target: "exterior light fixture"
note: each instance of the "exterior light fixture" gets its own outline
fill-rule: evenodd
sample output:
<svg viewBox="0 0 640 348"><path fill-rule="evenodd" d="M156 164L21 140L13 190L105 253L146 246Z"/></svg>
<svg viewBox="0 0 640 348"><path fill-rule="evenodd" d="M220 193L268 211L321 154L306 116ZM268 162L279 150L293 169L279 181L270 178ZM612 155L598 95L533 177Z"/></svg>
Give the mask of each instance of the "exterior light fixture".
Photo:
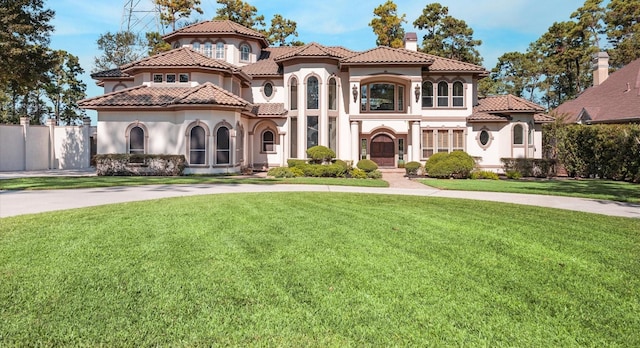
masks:
<svg viewBox="0 0 640 348"><path fill-rule="evenodd" d="M415 102L418 102L420 97L420 86L418 85L416 85L414 90L415 96Z"/></svg>
<svg viewBox="0 0 640 348"><path fill-rule="evenodd" d="M353 99L354 103L357 101L358 95L358 89L356 85L354 84L352 88Z"/></svg>

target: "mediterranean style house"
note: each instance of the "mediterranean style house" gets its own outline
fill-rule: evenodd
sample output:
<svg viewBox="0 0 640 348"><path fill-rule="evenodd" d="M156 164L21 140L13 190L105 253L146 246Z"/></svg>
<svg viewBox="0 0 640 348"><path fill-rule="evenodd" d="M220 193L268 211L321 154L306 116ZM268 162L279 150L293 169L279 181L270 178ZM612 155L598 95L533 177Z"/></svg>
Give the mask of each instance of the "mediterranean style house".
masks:
<svg viewBox="0 0 640 348"><path fill-rule="evenodd" d="M628 123L640 123L640 59L631 62L609 76L608 54L603 51L593 56L594 84L575 99L565 102L554 111L566 123L597 124Z"/></svg>
<svg viewBox="0 0 640 348"><path fill-rule="evenodd" d="M380 167L396 167L407 161L426 161L433 153L463 150L477 158L480 168L501 171L501 157L541 157L542 123L553 121L540 106L510 95L478 99L477 82L488 74L483 67L418 52L416 33L407 33L404 49L378 47L362 52L314 43L296 47L270 47L262 34L230 21L206 21L177 30L163 37L174 49L114 69L91 75L104 90L106 94L80 101L81 108L98 110L98 153L184 154L188 164L185 173L213 173L240 172L246 168L261 170L276 166L286 166L289 158L306 158L306 149L319 144L334 149L338 158L356 163L363 158L374 160Z"/></svg>

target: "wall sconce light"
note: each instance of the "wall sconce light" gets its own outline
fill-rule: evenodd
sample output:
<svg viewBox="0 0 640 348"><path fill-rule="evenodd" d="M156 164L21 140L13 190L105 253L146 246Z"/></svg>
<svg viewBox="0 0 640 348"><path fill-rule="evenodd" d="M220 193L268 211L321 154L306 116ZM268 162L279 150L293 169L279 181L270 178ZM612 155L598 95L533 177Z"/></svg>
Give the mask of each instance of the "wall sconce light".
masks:
<svg viewBox="0 0 640 348"><path fill-rule="evenodd" d="M415 99L416 104L419 100L420 96L420 86L418 85L416 85L414 90L415 98Z"/></svg>
<svg viewBox="0 0 640 348"><path fill-rule="evenodd" d="M354 84L352 88L353 99L354 103L357 101L358 95L358 89L356 85Z"/></svg>

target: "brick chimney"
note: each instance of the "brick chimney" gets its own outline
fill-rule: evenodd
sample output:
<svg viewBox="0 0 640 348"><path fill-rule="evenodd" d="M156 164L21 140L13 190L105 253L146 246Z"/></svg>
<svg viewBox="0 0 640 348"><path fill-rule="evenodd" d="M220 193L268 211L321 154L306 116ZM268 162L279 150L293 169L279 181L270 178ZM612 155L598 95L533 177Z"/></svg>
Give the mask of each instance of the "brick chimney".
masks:
<svg viewBox="0 0 640 348"><path fill-rule="evenodd" d="M414 32L407 32L405 35L404 39L405 49L412 51L417 51L417 34Z"/></svg>
<svg viewBox="0 0 640 348"><path fill-rule="evenodd" d="M597 86L604 82L608 77L609 63L608 65L609 55L605 52L600 52L593 55L592 61L593 75L593 86Z"/></svg>

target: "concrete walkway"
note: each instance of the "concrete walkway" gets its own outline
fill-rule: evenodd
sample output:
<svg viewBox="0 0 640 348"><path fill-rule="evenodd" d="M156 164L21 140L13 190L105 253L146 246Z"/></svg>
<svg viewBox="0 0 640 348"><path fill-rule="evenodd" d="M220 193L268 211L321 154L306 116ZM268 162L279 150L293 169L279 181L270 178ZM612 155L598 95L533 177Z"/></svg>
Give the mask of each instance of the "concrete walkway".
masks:
<svg viewBox="0 0 640 348"><path fill-rule="evenodd" d="M599 200L553 196L484 192L451 191L435 189L405 178L401 171L385 171L382 177L390 183L390 188L374 188L318 185L289 185L279 184L271 185L234 184L167 185L153 185L63 190L13 191L0 191L0 218L19 215L117 203L194 195L251 192L344 192L382 194L395 194L481 200L538 206L578 211L615 216L640 218L640 204L636 204Z"/></svg>

